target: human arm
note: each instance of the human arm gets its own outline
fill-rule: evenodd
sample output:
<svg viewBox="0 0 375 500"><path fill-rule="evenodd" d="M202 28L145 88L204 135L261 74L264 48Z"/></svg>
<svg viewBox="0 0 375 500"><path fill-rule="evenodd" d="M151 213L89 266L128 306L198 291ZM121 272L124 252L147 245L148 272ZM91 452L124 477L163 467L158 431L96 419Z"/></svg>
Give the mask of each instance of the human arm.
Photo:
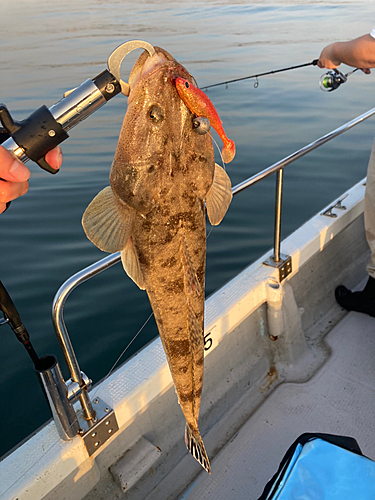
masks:
<svg viewBox="0 0 375 500"><path fill-rule="evenodd" d="M375 38L369 34L367 34L353 40L345 42L335 42L325 47L321 53L318 62L318 66L321 68L335 69L342 63L365 70L366 73L370 73L369 68L375 68Z"/></svg>
<svg viewBox="0 0 375 500"><path fill-rule="evenodd" d="M8 202L25 194L28 189L28 180L30 176L30 171L25 165L12 154L0 145L0 213L4 212ZM53 168L58 169L60 168L62 161L62 155L61 148L58 146L46 154L46 160Z"/></svg>

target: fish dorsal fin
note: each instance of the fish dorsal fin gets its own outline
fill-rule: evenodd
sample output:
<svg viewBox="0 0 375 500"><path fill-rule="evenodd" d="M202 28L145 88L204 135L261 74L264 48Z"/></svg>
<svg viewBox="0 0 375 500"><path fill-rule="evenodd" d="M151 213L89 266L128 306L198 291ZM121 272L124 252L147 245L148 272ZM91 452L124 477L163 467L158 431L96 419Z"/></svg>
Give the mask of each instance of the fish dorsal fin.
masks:
<svg viewBox="0 0 375 500"><path fill-rule="evenodd" d="M181 257L184 273L184 283L185 289L188 294L197 293L195 294L200 295L201 291L201 287L198 280L191 258L187 245L183 229L180 227L180 239Z"/></svg>
<svg viewBox="0 0 375 500"><path fill-rule="evenodd" d="M125 247L121 253L121 258L124 269L128 275L137 285L141 290L145 290L145 285L142 271L140 265L138 255L131 236L127 242Z"/></svg>
<svg viewBox="0 0 375 500"><path fill-rule="evenodd" d="M213 182L206 196L206 202L207 212L210 223L214 226L219 224L222 220L226 213L232 199L231 181L224 169L215 163L215 169Z"/></svg>
<svg viewBox="0 0 375 500"><path fill-rule="evenodd" d="M132 229L135 216L135 211L120 202L114 195L110 185L101 191L91 202L84 213L82 219L82 226L89 240L97 246L100 250L111 253L123 250L131 234Z"/></svg>

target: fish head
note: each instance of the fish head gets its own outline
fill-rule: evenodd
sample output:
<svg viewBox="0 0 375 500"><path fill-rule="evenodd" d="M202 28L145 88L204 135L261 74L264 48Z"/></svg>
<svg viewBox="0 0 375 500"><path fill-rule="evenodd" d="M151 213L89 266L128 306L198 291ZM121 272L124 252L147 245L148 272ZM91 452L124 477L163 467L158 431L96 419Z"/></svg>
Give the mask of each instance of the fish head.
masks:
<svg viewBox="0 0 375 500"><path fill-rule="evenodd" d="M215 168L212 142L209 134L203 135L198 134L194 125L195 114L191 112L181 99L176 88L176 79L181 78L195 84L193 76L167 52L155 46L155 53L151 58L146 51L141 55L135 64L129 78L130 91L127 110L124 119L110 175L110 182L113 191L118 198L145 216L155 209L161 199L165 199L176 183L182 183L191 195L195 195L203 200L212 183Z"/></svg>

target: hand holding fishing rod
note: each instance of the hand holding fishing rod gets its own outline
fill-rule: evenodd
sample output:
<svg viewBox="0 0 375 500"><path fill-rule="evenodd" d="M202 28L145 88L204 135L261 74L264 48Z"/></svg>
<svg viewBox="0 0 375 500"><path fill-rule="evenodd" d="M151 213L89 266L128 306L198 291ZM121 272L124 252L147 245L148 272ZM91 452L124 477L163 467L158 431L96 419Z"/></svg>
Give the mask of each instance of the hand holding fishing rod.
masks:
<svg viewBox="0 0 375 500"><path fill-rule="evenodd" d="M344 42L335 42L324 47L319 57L318 64L319 68L336 69L341 64L345 64L352 67L361 69L364 73L369 74L371 68L375 67L375 29L373 29L371 33L363 35L355 39Z"/></svg>
<svg viewBox="0 0 375 500"><path fill-rule="evenodd" d="M254 88L259 86L258 78L265 76L302 68L310 66L315 66L324 67L319 65L319 60L316 59L311 62L269 71L229 80L210 85L204 87L204 90L218 86L225 85L249 79L255 79ZM345 75L336 69L329 71L322 76L319 83L320 88L325 91L332 91L337 89L341 84L346 82L349 76L359 69L359 67Z"/></svg>
<svg viewBox="0 0 375 500"><path fill-rule="evenodd" d="M360 69L366 74L370 74L370 67L375 66L375 29L371 34L367 34L353 40L346 42L335 42L324 47L319 57L317 65L321 68L326 68L330 70L321 77L319 84L321 89L325 91L332 91L338 88L341 84L346 82L349 76ZM336 68L343 63L357 68L345 75Z"/></svg>

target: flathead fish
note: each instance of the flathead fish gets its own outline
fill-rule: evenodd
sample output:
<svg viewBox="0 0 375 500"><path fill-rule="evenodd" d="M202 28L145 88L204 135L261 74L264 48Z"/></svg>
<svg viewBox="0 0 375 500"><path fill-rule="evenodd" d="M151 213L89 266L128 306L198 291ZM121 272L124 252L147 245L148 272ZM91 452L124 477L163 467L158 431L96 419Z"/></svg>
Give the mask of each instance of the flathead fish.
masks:
<svg viewBox="0 0 375 500"><path fill-rule="evenodd" d="M83 215L82 223L87 236L99 249L111 253L121 251L122 264L129 277L142 289L146 290L152 307L181 408L186 419L185 440L188 449L204 468L210 473L209 460L198 427L198 422L203 380L204 340L204 294L206 243L205 217L206 209L211 224L218 225L228 209L232 196L230 179L222 168L215 163L210 134L200 135L193 124L196 116L184 103L176 89L176 78L182 78L194 85L195 81L188 71L163 49L155 47L155 54L151 57L144 51L135 64L129 77L130 91L127 108L110 174L110 185L101 191L90 204Z"/></svg>

